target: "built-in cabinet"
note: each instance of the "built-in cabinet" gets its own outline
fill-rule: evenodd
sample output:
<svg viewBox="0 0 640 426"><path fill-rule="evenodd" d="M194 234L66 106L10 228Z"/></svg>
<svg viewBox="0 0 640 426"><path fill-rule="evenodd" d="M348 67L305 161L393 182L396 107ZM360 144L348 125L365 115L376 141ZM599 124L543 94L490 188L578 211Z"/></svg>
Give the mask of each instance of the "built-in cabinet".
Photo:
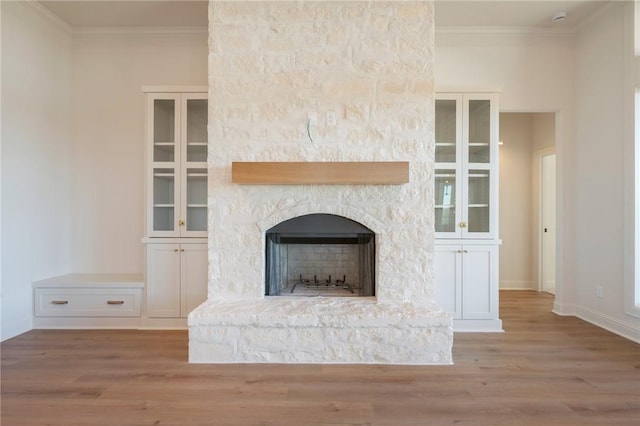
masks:
<svg viewBox="0 0 640 426"><path fill-rule="evenodd" d="M208 106L207 87L144 88L146 100L146 226L147 234L142 240L146 247L146 277L139 274L69 274L32 282L34 299L34 328L180 328L185 326L188 313L207 299L208 254L207 235L207 140Z"/></svg>
<svg viewBox="0 0 640 426"><path fill-rule="evenodd" d="M207 143L208 103L206 91L182 91L177 90L146 91L147 127L147 235L143 240L146 246L146 270L145 317L151 319L151 325L154 318L172 319L185 319L189 312L207 299L207 200L208 194Z"/></svg>
<svg viewBox="0 0 640 426"><path fill-rule="evenodd" d="M435 300L454 316L454 330L501 331L501 323L498 314L498 138L498 95L493 93L450 93L437 93L435 107L435 176L434 183L435 233L436 237L434 262L435 276Z"/></svg>

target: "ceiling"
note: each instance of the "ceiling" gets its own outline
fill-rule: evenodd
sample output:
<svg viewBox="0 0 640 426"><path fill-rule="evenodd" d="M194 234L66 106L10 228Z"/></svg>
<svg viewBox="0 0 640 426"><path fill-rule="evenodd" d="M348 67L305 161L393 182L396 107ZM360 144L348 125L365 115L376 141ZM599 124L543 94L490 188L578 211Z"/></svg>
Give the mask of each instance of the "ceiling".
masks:
<svg viewBox="0 0 640 426"><path fill-rule="evenodd" d="M563 28L569 30L574 29L591 16L608 1L590 0L557 1L553 0L510 0L504 1L482 0L435 0L435 16L437 28L452 27L499 27L537 29ZM179 0L83 0L77 1L41 0L39 2L72 27L76 28L91 27L207 27L207 1ZM552 22L551 18L559 12L567 12L567 19L559 23Z"/></svg>

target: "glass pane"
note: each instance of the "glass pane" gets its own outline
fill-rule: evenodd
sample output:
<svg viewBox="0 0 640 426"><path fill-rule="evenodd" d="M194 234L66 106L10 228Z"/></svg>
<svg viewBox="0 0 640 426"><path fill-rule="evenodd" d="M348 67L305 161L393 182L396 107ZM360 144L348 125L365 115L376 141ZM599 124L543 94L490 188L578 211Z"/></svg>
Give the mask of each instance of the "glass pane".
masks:
<svg viewBox="0 0 640 426"><path fill-rule="evenodd" d="M174 217L174 209L167 207L154 207L153 219L154 221L154 231L173 231Z"/></svg>
<svg viewBox="0 0 640 426"><path fill-rule="evenodd" d="M487 170L469 170L469 179L468 222L468 232L489 232L490 194L490 172Z"/></svg>
<svg viewBox="0 0 640 426"><path fill-rule="evenodd" d="M187 171L187 219L186 226L188 231L207 231L207 168L189 168Z"/></svg>
<svg viewBox="0 0 640 426"><path fill-rule="evenodd" d="M490 163L490 126L491 122L490 117L490 100L469 100L469 163Z"/></svg>
<svg viewBox="0 0 640 426"><path fill-rule="evenodd" d="M156 99L154 102L154 132L153 136L154 146L154 161L159 162L170 162L174 161L175 153L174 133L175 125L175 101L170 99Z"/></svg>
<svg viewBox="0 0 640 426"><path fill-rule="evenodd" d="M154 143L154 154L153 162L174 162L174 145L170 143Z"/></svg>
<svg viewBox="0 0 640 426"><path fill-rule="evenodd" d="M455 232L455 202L456 174L455 170L443 169L437 169L435 175L435 228L436 232Z"/></svg>
<svg viewBox="0 0 640 426"><path fill-rule="evenodd" d="M186 225L188 231L207 231L207 207L187 207L187 221Z"/></svg>
<svg viewBox="0 0 640 426"><path fill-rule="evenodd" d="M153 198L154 208L153 217L153 229L160 231L172 231L174 228L174 213L175 209L174 200L174 188L175 174L173 169L169 168L154 168L153 185Z"/></svg>
<svg viewBox="0 0 640 426"><path fill-rule="evenodd" d="M436 100L435 105L435 140L436 144L435 153L435 162L456 162L456 100Z"/></svg>
<svg viewBox="0 0 640 426"><path fill-rule="evenodd" d="M187 143L187 162L207 162L207 143Z"/></svg>
<svg viewBox="0 0 640 426"><path fill-rule="evenodd" d="M207 132L208 114L207 106L208 102L206 99L192 99L187 101L187 162L207 162L207 146L208 136Z"/></svg>

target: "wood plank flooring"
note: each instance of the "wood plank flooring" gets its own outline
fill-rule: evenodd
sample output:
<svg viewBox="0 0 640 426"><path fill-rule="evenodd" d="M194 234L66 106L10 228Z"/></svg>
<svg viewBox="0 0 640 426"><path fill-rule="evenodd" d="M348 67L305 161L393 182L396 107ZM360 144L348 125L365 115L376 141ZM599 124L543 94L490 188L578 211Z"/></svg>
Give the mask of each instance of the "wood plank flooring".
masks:
<svg viewBox="0 0 640 426"><path fill-rule="evenodd" d="M187 363L187 331L91 331L33 330L1 344L1 426L30 425L474 425L640 425L640 346L575 318L551 314L552 296L533 292L501 292L501 313L505 334L459 333L454 336L454 366L278 365L195 365Z"/></svg>

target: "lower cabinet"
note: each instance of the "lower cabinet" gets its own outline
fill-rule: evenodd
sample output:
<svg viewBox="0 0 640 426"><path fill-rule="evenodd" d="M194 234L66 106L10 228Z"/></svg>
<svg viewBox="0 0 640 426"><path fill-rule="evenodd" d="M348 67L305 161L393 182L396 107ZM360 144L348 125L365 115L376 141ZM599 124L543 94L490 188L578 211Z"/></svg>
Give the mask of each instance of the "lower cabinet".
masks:
<svg viewBox="0 0 640 426"><path fill-rule="evenodd" d="M150 318L184 318L196 307L207 299L208 276L208 249L206 243L147 243L146 316Z"/></svg>
<svg viewBox="0 0 640 426"><path fill-rule="evenodd" d="M33 308L33 328L37 329L44 328L139 328L141 319L141 310L144 281L142 274L85 274L74 273L52 277L37 281L32 283L34 304Z"/></svg>
<svg viewBox="0 0 640 426"><path fill-rule="evenodd" d="M452 314L454 319L454 331L503 331L499 317L498 268L498 244L440 244L436 242L434 260L435 282L435 302Z"/></svg>

